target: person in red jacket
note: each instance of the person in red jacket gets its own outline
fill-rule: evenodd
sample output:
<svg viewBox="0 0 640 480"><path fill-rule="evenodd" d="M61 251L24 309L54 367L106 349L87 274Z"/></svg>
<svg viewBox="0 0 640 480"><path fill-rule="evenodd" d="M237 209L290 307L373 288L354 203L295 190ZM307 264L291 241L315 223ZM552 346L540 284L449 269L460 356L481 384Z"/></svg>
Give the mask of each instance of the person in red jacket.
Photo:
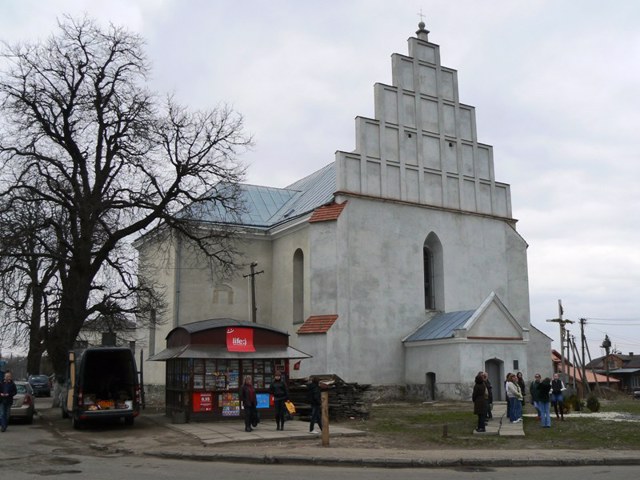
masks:
<svg viewBox="0 0 640 480"><path fill-rule="evenodd" d="M244 408L245 432L252 432L252 424L257 425L257 399L251 376L246 376L240 391L240 400Z"/></svg>
<svg viewBox="0 0 640 480"><path fill-rule="evenodd" d="M4 379L0 386L0 429L3 433L6 431L10 414L10 410L13 403L13 397L17 394L17 389L12 377L11 371L4 374Z"/></svg>

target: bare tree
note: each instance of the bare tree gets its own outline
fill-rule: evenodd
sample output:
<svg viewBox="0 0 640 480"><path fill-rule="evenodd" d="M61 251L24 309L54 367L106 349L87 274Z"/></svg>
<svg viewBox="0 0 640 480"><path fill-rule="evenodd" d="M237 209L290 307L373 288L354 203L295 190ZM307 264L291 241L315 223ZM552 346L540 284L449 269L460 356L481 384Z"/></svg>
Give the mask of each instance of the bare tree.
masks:
<svg viewBox="0 0 640 480"><path fill-rule="evenodd" d="M3 234L0 238L0 303L3 313L0 323L3 341L16 345L28 344L27 371L33 374L40 373L41 358L46 349L47 333L51 318L55 317L57 264L53 263L49 252L55 240L46 226L49 216L39 206L37 200L25 205L18 200L1 203L0 212L0 224L3 228Z"/></svg>
<svg viewBox="0 0 640 480"><path fill-rule="evenodd" d="M47 349L57 374L64 372L67 350L71 348L85 321L100 314L114 314L113 305L123 306L140 288L152 295L152 288L137 281L131 263L134 259L128 245L133 237L157 228L176 233L225 268L232 268L233 231L219 224L217 228L205 228L191 215L212 208L219 212L234 213L240 208L237 186L245 173L236 156L252 142L244 135L242 117L226 106L206 111L191 111L175 103L172 98L161 101L144 87L149 69L144 53L142 38L113 25L105 29L88 19L76 20L66 17L59 25L59 30L47 42L4 47L3 58L7 65L0 77L0 196L17 202L41 202L59 215L50 217L48 226L57 240L57 250L49 254L57 261L60 296L56 323L48 329Z"/></svg>

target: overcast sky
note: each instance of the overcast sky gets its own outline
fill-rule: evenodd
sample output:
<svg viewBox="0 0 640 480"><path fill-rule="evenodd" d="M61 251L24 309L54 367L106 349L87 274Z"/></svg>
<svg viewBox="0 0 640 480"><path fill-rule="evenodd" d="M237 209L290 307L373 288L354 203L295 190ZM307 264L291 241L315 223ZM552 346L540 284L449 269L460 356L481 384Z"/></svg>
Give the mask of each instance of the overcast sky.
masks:
<svg viewBox="0 0 640 480"><path fill-rule="evenodd" d="M206 109L227 102L244 115L246 130L254 135L255 147L243 160L249 164L248 183L283 187L333 161L335 151L355 148L355 116L373 117L373 83L391 83L391 53L407 54L407 39L415 34L422 10L431 42L440 45L442 65L458 70L460 102L475 106L479 141L494 146L495 180L511 184L512 204L518 230L529 244L528 254L532 324L554 339L554 348L559 349L559 326L546 320L558 317L558 299L562 299L565 319L577 321L569 328L579 344L578 319L587 318L585 330L592 358L600 355L605 332L619 351L640 353L640 133L640 2L633 0L546 0L408 0L401 2L374 0L279 1L235 0L0 0L0 39L10 43L47 37L62 14L83 15L125 26L145 37L153 68L152 87L192 107Z"/></svg>

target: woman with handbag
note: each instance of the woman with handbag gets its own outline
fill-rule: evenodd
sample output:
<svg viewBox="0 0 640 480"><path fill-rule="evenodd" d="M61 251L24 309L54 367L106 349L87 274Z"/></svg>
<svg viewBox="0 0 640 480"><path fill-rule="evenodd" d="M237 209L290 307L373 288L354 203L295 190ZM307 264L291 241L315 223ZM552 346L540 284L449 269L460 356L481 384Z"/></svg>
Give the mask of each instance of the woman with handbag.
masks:
<svg viewBox="0 0 640 480"><path fill-rule="evenodd" d="M275 416L277 426L277 430L283 430L284 426L286 410L285 403L289 398L289 394L286 382L282 377L281 373L278 370L275 374L273 383L270 386L270 392L273 396L274 400Z"/></svg>

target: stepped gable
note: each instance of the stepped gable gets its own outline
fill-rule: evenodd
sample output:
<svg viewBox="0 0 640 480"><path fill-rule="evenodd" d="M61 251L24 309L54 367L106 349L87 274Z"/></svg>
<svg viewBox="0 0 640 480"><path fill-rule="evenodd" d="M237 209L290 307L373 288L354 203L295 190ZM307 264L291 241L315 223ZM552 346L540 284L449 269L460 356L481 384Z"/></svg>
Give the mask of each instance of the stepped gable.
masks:
<svg viewBox="0 0 640 480"><path fill-rule="evenodd" d="M415 37L408 39L408 55L392 54L392 85L376 83L374 87L375 118L356 117L356 149L352 152L336 152L337 188L340 192L392 199L430 206L496 216L511 219L510 185L495 182L492 147L477 141L475 107L460 103L457 71L441 64L440 47L428 40L428 33L421 21Z"/></svg>

